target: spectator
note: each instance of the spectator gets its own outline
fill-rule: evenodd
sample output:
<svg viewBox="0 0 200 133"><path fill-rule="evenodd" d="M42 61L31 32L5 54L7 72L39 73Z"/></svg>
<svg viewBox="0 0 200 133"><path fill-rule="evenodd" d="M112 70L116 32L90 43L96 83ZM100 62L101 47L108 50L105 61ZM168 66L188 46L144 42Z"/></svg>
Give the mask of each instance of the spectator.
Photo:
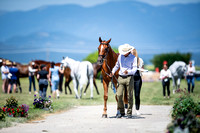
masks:
<svg viewBox="0 0 200 133"><path fill-rule="evenodd" d="M39 80L39 93L40 97L46 98L44 97L46 97L46 93L48 85L48 81L49 77L47 69L46 71L46 66L42 64L41 67L41 71L39 71L37 75L37 79Z"/></svg>
<svg viewBox="0 0 200 133"><path fill-rule="evenodd" d="M62 74L64 71L64 69L62 69L57 66L56 67L54 62L51 63L51 68L49 70L49 80L51 83L52 87L51 88L53 93L53 97L56 98L55 94L56 95L57 93L57 97L59 100L59 92L58 88L59 84L59 72Z"/></svg>
<svg viewBox="0 0 200 133"><path fill-rule="evenodd" d="M7 66L5 61L3 61L1 68L2 82L3 80L2 86L2 90L5 94L7 89L6 86L6 81L8 80L8 76L9 70L8 66Z"/></svg>
<svg viewBox="0 0 200 133"><path fill-rule="evenodd" d="M17 67L16 69L16 63L15 62L11 64L13 65L9 68L9 75L11 76L9 82L7 94L9 94L11 89L12 84L13 86L13 92L16 93L16 89L17 79L17 74L19 70L18 69Z"/></svg>
<svg viewBox="0 0 200 133"><path fill-rule="evenodd" d="M195 68L192 64L192 61L190 61L188 66L187 67L186 78L188 86L188 91L190 94L190 87L192 83L192 87L191 91L193 94L193 92L195 85L194 79L195 80L194 74L195 72Z"/></svg>
<svg viewBox="0 0 200 133"><path fill-rule="evenodd" d="M169 97L170 99L170 79L168 78L171 78L171 73L166 64L162 66L164 67L163 68L160 73L160 78L162 81L163 91L163 95L165 99L166 97L165 92L166 90L166 86L167 88L168 99Z"/></svg>
<svg viewBox="0 0 200 133"><path fill-rule="evenodd" d="M35 94L37 94L36 88L35 87L35 80L34 76L36 71L38 71L38 69L33 69L35 68L35 64L33 61L29 67L28 66L29 74L29 94L31 94L31 84L33 84L33 86Z"/></svg>

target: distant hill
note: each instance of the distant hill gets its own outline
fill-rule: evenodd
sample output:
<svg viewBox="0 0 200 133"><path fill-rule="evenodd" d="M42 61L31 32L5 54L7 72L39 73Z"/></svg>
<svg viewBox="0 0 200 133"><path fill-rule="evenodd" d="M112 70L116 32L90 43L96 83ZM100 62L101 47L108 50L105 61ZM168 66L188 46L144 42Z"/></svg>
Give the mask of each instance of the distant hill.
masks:
<svg viewBox="0 0 200 133"><path fill-rule="evenodd" d="M163 6L153 6L139 2L129 1L119 1L117 2L111 2L93 7L87 8L75 5L64 5L46 6L28 11L20 11L12 12L0 11L0 56L6 56L6 51L10 51L16 54L16 50L22 50L21 54L28 49L36 49L49 48L50 52L56 52L56 49L74 49L81 53L85 55L96 50L99 44L98 39L99 35L104 39L112 38L111 44L113 47L117 47L121 44L125 43L129 43L137 48L141 56L147 59L148 55L157 54L163 52L191 52L195 54L200 53L200 3L194 4L179 4ZM63 54L69 55L74 52L62 52ZM34 54L33 57L43 57L39 54ZM76 57L80 60L84 58L83 55Z"/></svg>

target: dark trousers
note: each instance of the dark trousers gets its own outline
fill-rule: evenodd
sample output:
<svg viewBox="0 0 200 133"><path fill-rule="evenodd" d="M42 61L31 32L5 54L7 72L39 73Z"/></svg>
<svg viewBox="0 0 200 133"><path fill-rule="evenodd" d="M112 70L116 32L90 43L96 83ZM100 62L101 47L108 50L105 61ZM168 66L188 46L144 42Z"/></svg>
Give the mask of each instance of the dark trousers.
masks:
<svg viewBox="0 0 200 133"><path fill-rule="evenodd" d="M187 81L188 87L188 91L190 94L190 87L192 83L192 87L191 91L193 94L194 86L195 86L194 81L195 80L194 76L187 76Z"/></svg>
<svg viewBox="0 0 200 133"><path fill-rule="evenodd" d="M136 110L139 110L140 106L140 93L142 85L142 80L140 74L139 76L139 72L138 74L134 76L134 87L135 101Z"/></svg>
<svg viewBox="0 0 200 133"><path fill-rule="evenodd" d="M31 86L32 82L33 84L34 91L36 91L35 84L35 80L34 76L29 76L29 92L31 92Z"/></svg>
<svg viewBox="0 0 200 133"><path fill-rule="evenodd" d="M48 85L48 83L47 79L40 79L39 82L39 95L44 98L46 97L46 93Z"/></svg>
<svg viewBox="0 0 200 133"><path fill-rule="evenodd" d="M44 98L46 97L46 93L48 85L40 84L39 87L39 95Z"/></svg>
<svg viewBox="0 0 200 133"><path fill-rule="evenodd" d="M170 85L170 81L169 79L166 83L163 79L162 81L163 91L163 96L167 95L166 94L165 92L167 87L167 93L169 97L170 95L170 87L169 89Z"/></svg>

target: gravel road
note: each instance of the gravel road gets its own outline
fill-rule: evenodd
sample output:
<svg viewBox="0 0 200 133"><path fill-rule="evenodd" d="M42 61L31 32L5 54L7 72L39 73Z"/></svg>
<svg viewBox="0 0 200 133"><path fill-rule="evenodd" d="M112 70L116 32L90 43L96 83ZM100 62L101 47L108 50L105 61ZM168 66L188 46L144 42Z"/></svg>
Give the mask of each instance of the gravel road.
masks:
<svg viewBox="0 0 200 133"><path fill-rule="evenodd" d="M115 118L116 110L116 105L112 104L108 104L108 118L101 118L103 110L103 105L93 106L83 106L75 107L65 112L60 113L47 116L42 120L37 121L33 121L29 123L22 124L18 124L14 127L4 128L0 130L0 133L57 133L164 133L166 129L167 124L169 124L171 120L170 117L171 106L160 106L142 105L140 109L141 115L136 117L134 110L132 119L122 118L118 118L120 119Z"/></svg>

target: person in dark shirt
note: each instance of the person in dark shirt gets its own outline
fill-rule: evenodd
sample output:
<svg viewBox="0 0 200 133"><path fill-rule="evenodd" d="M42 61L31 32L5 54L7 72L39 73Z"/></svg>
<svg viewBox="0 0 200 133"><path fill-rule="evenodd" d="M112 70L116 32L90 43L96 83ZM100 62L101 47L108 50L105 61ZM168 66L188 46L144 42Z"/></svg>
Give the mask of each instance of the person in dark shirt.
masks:
<svg viewBox="0 0 200 133"><path fill-rule="evenodd" d="M40 97L46 98L44 97L46 97L46 93L48 85L48 80L46 79L49 79L48 71L46 70L46 66L42 64L41 67L41 71L39 71L37 75L37 79L39 80L39 93Z"/></svg>
<svg viewBox="0 0 200 133"><path fill-rule="evenodd" d="M13 86L13 90L15 94L16 90L17 78L17 74L19 70L18 69L17 67L16 69L16 64L17 63L13 62L11 67L9 69L9 75L11 76L9 82L8 89L7 93L9 94L11 89L12 84Z"/></svg>

